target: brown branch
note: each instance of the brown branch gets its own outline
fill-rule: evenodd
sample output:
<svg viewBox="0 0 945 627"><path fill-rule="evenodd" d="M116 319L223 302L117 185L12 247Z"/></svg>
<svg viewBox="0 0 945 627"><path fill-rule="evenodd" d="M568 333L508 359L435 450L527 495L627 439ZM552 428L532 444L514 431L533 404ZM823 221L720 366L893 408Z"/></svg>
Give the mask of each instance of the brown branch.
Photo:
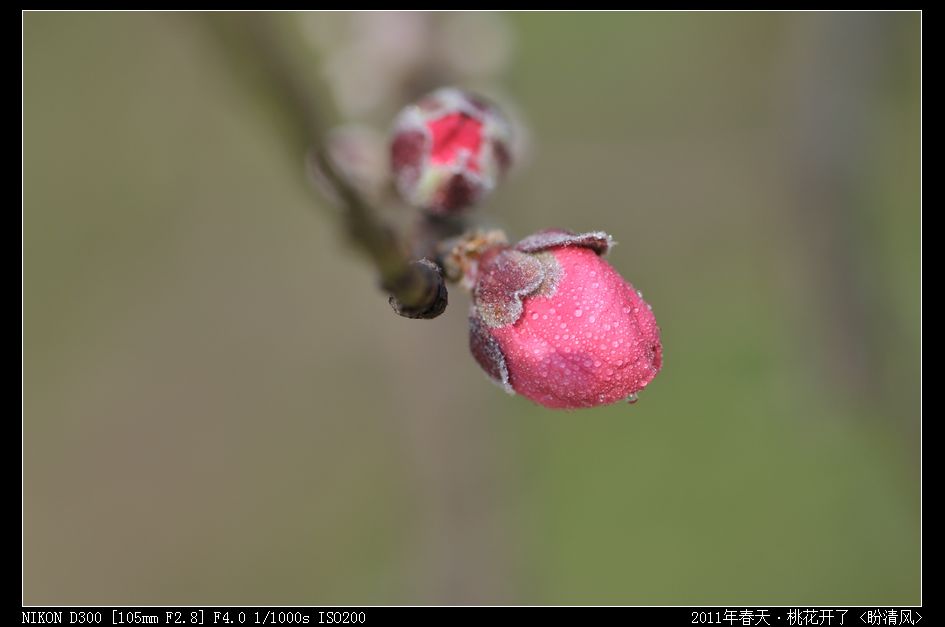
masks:
<svg viewBox="0 0 945 627"><path fill-rule="evenodd" d="M411 260L398 234L380 218L358 190L342 175L329 156L325 146L327 128L320 116L319 102L327 100L309 78L317 71L300 60L301 45L292 29L279 24L279 17L261 14L214 14L207 17L213 29L225 44L229 55L247 78L255 72L259 89L269 96L272 107L284 123L286 139L294 160L306 157L309 173L317 176L320 183L327 186L340 206L346 232L351 243L366 255L378 273L381 287L390 294L391 305L398 314L412 318L433 318L445 311L447 295L446 287L439 268L434 264Z"/></svg>

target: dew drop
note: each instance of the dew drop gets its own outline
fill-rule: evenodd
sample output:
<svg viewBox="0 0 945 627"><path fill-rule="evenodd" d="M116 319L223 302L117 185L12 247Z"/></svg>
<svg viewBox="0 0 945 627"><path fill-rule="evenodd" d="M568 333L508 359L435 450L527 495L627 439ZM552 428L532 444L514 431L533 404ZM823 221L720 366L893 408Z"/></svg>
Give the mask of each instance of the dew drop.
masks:
<svg viewBox="0 0 945 627"><path fill-rule="evenodd" d="M581 317L583 313L584 312L580 309L576 309L578 310L575 310L574 315L576 317Z"/></svg>
<svg viewBox="0 0 945 627"><path fill-rule="evenodd" d="M539 318L539 314L537 313L533 313L532 315L532 319L535 320L536 320Z"/></svg>
<svg viewBox="0 0 945 627"><path fill-rule="evenodd" d="M628 404L633 404L637 402L638 400L638 395L635 393L633 393L629 395L625 399Z"/></svg>

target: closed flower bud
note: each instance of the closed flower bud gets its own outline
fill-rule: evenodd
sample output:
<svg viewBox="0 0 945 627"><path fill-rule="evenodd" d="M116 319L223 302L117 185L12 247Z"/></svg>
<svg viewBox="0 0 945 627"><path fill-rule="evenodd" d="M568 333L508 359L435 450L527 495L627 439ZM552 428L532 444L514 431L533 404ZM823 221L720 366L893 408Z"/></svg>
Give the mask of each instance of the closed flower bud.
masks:
<svg viewBox="0 0 945 627"><path fill-rule="evenodd" d="M482 368L510 393L517 393L549 408L582 408L608 404L623 400L636 401L636 394L651 382L662 366L660 332L650 307L638 292L601 257L613 243L609 235L600 232L576 235L566 231L549 230L527 237L513 247L496 247L485 252L480 260L470 316L470 349Z"/></svg>
<svg viewBox="0 0 945 627"><path fill-rule="evenodd" d="M439 215L456 214L485 198L504 175L510 164L511 126L492 104L479 97L455 88L441 88L403 110L395 121L391 146L391 164L396 187L406 203Z"/></svg>

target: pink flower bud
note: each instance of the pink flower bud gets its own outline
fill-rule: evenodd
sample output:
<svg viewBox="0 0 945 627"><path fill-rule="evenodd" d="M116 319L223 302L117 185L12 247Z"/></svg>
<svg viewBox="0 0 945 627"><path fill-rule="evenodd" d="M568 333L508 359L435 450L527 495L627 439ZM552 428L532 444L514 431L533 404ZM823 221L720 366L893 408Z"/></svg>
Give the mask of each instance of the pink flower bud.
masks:
<svg viewBox="0 0 945 627"><path fill-rule="evenodd" d="M397 189L407 203L441 215L454 214L480 201L490 193L509 167L511 130L509 124L493 105L479 97L455 88L442 88L426 96L401 112L395 122L391 147L391 164Z"/></svg>
<svg viewBox="0 0 945 627"><path fill-rule="evenodd" d="M650 383L662 366L662 349L659 329L649 306L640 294L601 257L614 243L608 234L598 232L576 235L566 231L550 230L527 237L513 247L496 247L486 252L480 260L478 281L474 290L470 319L470 349L481 367L510 393L516 392L544 406L554 408L576 408L603 405L622 400L636 401L636 394Z"/></svg>

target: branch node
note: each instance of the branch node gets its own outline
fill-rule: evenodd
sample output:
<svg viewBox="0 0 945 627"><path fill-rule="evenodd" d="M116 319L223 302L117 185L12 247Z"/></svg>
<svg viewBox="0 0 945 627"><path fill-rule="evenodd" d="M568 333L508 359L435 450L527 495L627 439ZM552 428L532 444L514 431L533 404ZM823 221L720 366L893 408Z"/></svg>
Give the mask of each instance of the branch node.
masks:
<svg viewBox="0 0 945 627"><path fill-rule="evenodd" d="M411 262L410 268L414 271L403 277L401 285L385 285L384 288L392 294L389 299L390 305L398 315L413 319L430 319L440 316L445 310L448 303L448 291L440 267L431 260L425 258ZM410 303L404 303L395 295L399 293L410 293L417 294L417 298L412 299Z"/></svg>

